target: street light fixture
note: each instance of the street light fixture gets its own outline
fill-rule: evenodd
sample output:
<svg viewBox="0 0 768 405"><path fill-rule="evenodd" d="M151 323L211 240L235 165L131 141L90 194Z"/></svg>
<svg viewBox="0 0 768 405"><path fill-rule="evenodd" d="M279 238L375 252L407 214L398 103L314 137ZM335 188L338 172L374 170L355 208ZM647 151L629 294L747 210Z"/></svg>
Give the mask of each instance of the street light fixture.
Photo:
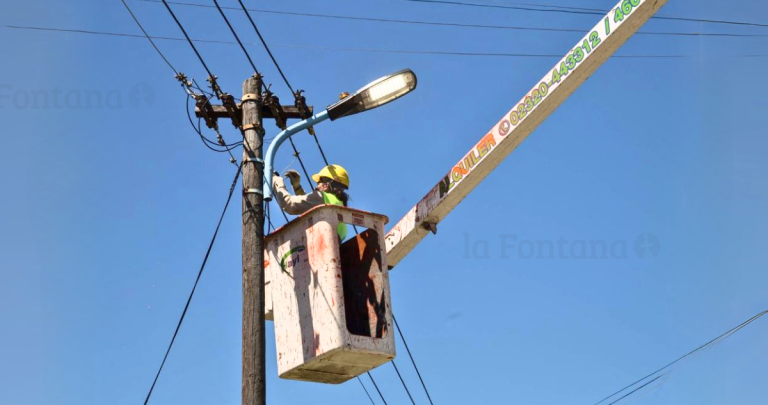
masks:
<svg viewBox="0 0 768 405"><path fill-rule="evenodd" d="M333 120L376 108L395 100L414 90L417 84L416 75L409 69L405 69L381 78L365 86L352 95L345 98L307 119L292 125L276 136L270 144L266 152L265 161L263 196L265 201L270 201L273 197L271 183L271 177L274 170L274 158L278 149L282 143L296 133L329 119Z"/></svg>
<svg viewBox="0 0 768 405"><path fill-rule="evenodd" d="M417 84L417 80L415 74L409 69L405 69L381 78L375 81L370 83L359 90L353 95L348 96L327 109L331 120L335 120L342 117L373 109L390 102L414 90Z"/></svg>

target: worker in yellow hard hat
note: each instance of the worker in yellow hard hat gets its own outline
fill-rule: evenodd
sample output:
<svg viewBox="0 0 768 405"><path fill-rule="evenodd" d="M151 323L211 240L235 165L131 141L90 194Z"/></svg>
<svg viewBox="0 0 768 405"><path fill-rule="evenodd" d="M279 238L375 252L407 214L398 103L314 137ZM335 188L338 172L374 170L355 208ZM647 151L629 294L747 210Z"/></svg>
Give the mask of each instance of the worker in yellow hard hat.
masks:
<svg viewBox="0 0 768 405"><path fill-rule="evenodd" d="M272 183L276 201L285 212L292 215L299 215L318 205L327 204L347 206L349 198L347 191L350 185L348 172L342 166L333 164L325 167L318 173L311 176L317 185L312 193L306 194L301 185L301 176L296 170L289 170L284 174L290 181L295 194L290 193L286 188L283 180L280 175L274 172ZM342 241L346 238L347 230L346 224L340 223L336 229Z"/></svg>

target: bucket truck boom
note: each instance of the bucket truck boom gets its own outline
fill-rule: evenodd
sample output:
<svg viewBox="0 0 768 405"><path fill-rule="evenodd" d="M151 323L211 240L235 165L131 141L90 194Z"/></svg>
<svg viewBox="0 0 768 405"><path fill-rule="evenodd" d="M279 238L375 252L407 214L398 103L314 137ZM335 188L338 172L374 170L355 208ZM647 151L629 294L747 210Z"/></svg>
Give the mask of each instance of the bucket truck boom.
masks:
<svg viewBox="0 0 768 405"><path fill-rule="evenodd" d="M392 227L385 238L388 263L392 269L431 231L436 234L437 225L544 120L583 83L632 35L665 4L667 0L622 0L573 48L488 132L479 141L399 222Z"/></svg>

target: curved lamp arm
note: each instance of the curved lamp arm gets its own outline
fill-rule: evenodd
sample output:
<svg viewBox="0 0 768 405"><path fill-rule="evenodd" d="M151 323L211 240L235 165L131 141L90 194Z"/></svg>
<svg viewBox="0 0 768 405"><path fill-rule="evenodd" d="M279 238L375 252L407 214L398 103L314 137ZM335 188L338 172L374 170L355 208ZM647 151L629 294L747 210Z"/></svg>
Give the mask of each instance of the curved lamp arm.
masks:
<svg viewBox="0 0 768 405"><path fill-rule="evenodd" d="M285 129L273 139L268 148L265 157L263 196L264 201L271 201L273 197L271 180L272 176L275 156L278 149L282 143L293 135L307 128L330 118L327 110L324 110L307 119L292 125Z"/></svg>

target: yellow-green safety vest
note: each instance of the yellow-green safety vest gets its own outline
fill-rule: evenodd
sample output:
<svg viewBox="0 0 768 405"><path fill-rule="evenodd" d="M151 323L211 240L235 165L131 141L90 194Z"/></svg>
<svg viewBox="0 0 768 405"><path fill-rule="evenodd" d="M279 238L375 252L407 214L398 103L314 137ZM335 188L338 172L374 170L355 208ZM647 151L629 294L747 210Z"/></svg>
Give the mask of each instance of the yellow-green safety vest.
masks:
<svg viewBox="0 0 768 405"><path fill-rule="evenodd" d="M343 202L335 195L330 193L322 192L323 198L325 204L329 204L341 206L344 206ZM347 225L342 222L337 225L337 232L342 241L346 239L347 233Z"/></svg>

